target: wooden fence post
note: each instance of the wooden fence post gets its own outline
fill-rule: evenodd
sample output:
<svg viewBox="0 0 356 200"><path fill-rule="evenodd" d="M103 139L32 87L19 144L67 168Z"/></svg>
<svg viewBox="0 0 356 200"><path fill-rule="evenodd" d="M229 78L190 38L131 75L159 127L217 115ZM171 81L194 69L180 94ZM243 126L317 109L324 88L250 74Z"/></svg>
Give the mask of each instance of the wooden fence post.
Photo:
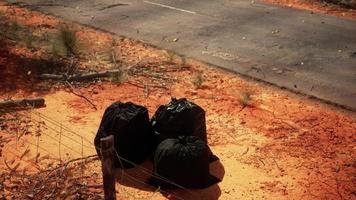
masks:
<svg viewBox="0 0 356 200"><path fill-rule="evenodd" d="M103 178L104 194L105 200L116 200L115 180L114 169L114 164L113 162L116 155L115 156L114 147L114 137L115 136L111 135L110 136L103 138L100 139L101 147L101 151L100 149L101 154L102 170Z"/></svg>

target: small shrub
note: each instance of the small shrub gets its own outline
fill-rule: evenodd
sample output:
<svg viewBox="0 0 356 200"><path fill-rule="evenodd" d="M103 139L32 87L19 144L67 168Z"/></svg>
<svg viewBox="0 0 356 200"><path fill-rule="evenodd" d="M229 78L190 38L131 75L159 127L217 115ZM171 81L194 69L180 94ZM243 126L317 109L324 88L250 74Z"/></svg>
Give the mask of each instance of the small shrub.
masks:
<svg viewBox="0 0 356 200"><path fill-rule="evenodd" d="M181 58L181 63L180 63L183 67L187 66L187 60L186 56L182 55Z"/></svg>
<svg viewBox="0 0 356 200"><path fill-rule="evenodd" d="M46 42L50 42L50 37L49 33L45 32L46 33L43 33L41 40L42 38L42 41Z"/></svg>
<svg viewBox="0 0 356 200"><path fill-rule="evenodd" d="M76 32L68 27L69 26L62 26L60 29L60 39L63 44L63 45L65 48L68 56L74 56L78 54L77 43L78 43L78 39L76 35Z"/></svg>
<svg viewBox="0 0 356 200"><path fill-rule="evenodd" d="M119 72L111 74L110 79L112 82L121 84L122 83L126 80L127 77L125 72L122 70L119 71Z"/></svg>
<svg viewBox="0 0 356 200"><path fill-rule="evenodd" d="M176 62L175 63L171 63L178 69L190 68L189 67L188 58L186 56L182 55L178 55L176 59Z"/></svg>
<svg viewBox="0 0 356 200"><path fill-rule="evenodd" d="M34 43L33 45L34 41L34 37L31 32L30 34L29 32L29 34L25 36L24 40L26 47L30 49L34 48Z"/></svg>
<svg viewBox="0 0 356 200"><path fill-rule="evenodd" d="M23 28L20 24L15 21L10 23L9 28L8 26L5 30L1 31L3 36L11 40L18 40L20 39L19 32L24 29Z"/></svg>
<svg viewBox="0 0 356 200"><path fill-rule="evenodd" d="M168 58L168 62L171 63L173 63L176 56L176 54L172 51L167 51Z"/></svg>
<svg viewBox="0 0 356 200"><path fill-rule="evenodd" d="M50 42L50 47L48 51L52 54L52 56L57 58L62 57L67 57L68 55L68 51L64 44L64 43L61 38L62 37L53 36L55 37L51 37Z"/></svg>
<svg viewBox="0 0 356 200"><path fill-rule="evenodd" d="M4 12L2 11L0 11L0 26L3 26L5 23L6 17ZM0 30L1 33L3 31L3 27L1 27Z"/></svg>
<svg viewBox="0 0 356 200"><path fill-rule="evenodd" d="M204 83L204 79L203 74L202 72L199 72L195 73L192 77L192 82L193 84L197 89L202 87L203 83Z"/></svg>
<svg viewBox="0 0 356 200"><path fill-rule="evenodd" d="M52 49L51 50L52 56L57 58L60 57L60 50L57 44L53 43L52 44Z"/></svg>
<svg viewBox="0 0 356 200"><path fill-rule="evenodd" d="M14 21L15 22L11 22L10 29L12 31L16 32L22 30L23 28L18 22Z"/></svg>
<svg viewBox="0 0 356 200"><path fill-rule="evenodd" d="M251 104L253 93L250 91L245 91L241 93L241 95L238 99L238 100L242 105L244 107L250 106Z"/></svg>
<svg viewBox="0 0 356 200"><path fill-rule="evenodd" d="M333 4L340 5L342 7L344 7L350 9L356 9L356 1L354 0L325 0L323 1L324 5L327 5L327 3L331 3Z"/></svg>
<svg viewBox="0 0 356 200"><path fill-rule="evenodd" d="M122 66L122 62L118 57L120 56L115 48L113 47L110 52L109 61L112 65L113 63L113 67L116 68L120 68Z"/></svg>

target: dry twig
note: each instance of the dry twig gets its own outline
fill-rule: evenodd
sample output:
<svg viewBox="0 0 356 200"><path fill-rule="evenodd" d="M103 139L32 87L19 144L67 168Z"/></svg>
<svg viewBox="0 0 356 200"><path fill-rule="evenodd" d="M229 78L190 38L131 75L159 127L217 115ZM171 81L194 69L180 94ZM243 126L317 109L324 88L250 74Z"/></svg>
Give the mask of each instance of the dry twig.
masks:
<svg viewBox="0 0 356 200"><path fill-rule="evenodd" d="M89 99L82 94L80 94L74 91L76 90L74 88L67 80L66 83L70 88L71 92L75 95L84 99L89 103L90 103L95 110L97 110L97 109L96 105L92 103Z"/></svg>

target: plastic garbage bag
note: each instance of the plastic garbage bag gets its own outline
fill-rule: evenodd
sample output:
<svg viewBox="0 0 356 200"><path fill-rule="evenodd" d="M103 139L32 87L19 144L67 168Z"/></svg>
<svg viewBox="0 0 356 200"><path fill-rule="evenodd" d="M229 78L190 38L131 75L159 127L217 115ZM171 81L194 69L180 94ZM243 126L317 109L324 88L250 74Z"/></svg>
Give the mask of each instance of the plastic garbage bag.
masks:
<svg viewBox="0 0 356 200"><path fill-rule="evenodd" d="M151 121L153 131L154 145L156 147L164 140L170 138L178 138L178 136L195 136L202 140L203 142L207 143L207 135L206 128L205 111L201 107L194 103L184 98L179 99L173 98L169 104L160 106L152 118ZM219 159L213 155L209 148L209 157L210 161L213 161Z"/></svg>
<svg viewBox="0 0 356 200"><path fill-rule="evenodd" d="M152 153L152 131L147 109L142 106L136 105L130 102L126 103L119 102L115 102L105 110L100 126L94 141L99 157L100 155L100 139L110 135L114 135L115 144L114 144L117 154L124 159L120 159L116 158L114 161L115 167L124 168L134 167L125 159L136 164L140 164L145 161L148 156Z"/></svg>
<svg viewBox="0 0 356 200"><path fill-rule="evenodd" d="M205 142L194 136L181 136L177 139L167 139L160 143L155 152L154 157L154 176L150 179L150 183L154 185L169 188L179 187L183 186L185 188L199 188L199 189L208 187L220 181L219 179L210 174L209 163L209 149Z"/></svg>

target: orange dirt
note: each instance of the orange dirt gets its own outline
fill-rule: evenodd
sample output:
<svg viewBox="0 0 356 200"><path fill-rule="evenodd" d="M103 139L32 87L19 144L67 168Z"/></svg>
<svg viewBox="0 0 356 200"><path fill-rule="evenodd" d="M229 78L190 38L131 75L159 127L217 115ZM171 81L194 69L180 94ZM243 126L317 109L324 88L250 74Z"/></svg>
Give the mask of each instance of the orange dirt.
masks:
<svg viewBox="0 0 356 200"><path fill-rule="evenodd" d="M356 10L352 9L349 9L338 6L340 5L328 4L328 3L317 0L262 0L269 3L280 5L283 6L296 8L298 9L309 10L313 12L321 13L330 15L340 17L351 19L356 19Z"/></svg>
<svg viewBox="0 0 356 200"><path fill-rule="evenodd" d="M220 160L211 164L211 172L222 179L220 183L203 190L175 190L156 192L156 189L142 183L146 178L139 169L131 169L123 172L118 170L118 199L135 199L140 198L163 199L341 199L355 199L355 167L356 115L352 112L344 110L264 84L252 81L231 73L172 55L162 50L157 50L139 42L97 31L70 23L78 30L77 35L82 45L79 70L100 70L115 66L110 58L112 48L121 61L132 68L124 67L128 72L126 80L121 83L108 79L72 84L76 91L87 97L97 107L97 111L85 100L73 94L66 85L60 83L39 81L36 77L43 70L37 62L27 62L41 60L46 51L41 46L33 50L28 49L20 42L2 38L0 49L0 77L4 77L0 84L0 99L43 96L46 101L46 107L38 109L4 114L0 115L0 147L2 154L0 158L14 170L9 174L3 175L9 171L4 162L0 162L0 195L14 196L19 198L42 199L47 195L61 199L66 195L71 199L79 198L86 187L92 194L103 193L95 185L101 184L101 169L100 162L88 163L81 175L75 170L56 179L60 182L66 176L73 177L60 185L51 183L45 187L30 183L42 175L38 171L50 168L58 159L67 160L95 154L95 149L92 143L105 108L115 101L129 101L146 106L151 117L159 105L168 103L171 97L186 97L195 102L206 110L209 145ZM37 27L38 32L56 32L56 24L65 23L54 18L13 6L0 5L0 9L9 20L15 20L23 25ZM28 180L16 179L15 174L28 174ZM203 75L202 85L197 85L197 75ZM80 189L78 184L69 186L74 178L81 182ZM100 196L83 196L87 199L100 199ZM153 168L148 162L143 167ZM32 193L37 186L40 192ZM73 191L72 197L65 191ZM40 154L36 162L36 151ZM27 148L30 153L25 154Z"/></svg>

